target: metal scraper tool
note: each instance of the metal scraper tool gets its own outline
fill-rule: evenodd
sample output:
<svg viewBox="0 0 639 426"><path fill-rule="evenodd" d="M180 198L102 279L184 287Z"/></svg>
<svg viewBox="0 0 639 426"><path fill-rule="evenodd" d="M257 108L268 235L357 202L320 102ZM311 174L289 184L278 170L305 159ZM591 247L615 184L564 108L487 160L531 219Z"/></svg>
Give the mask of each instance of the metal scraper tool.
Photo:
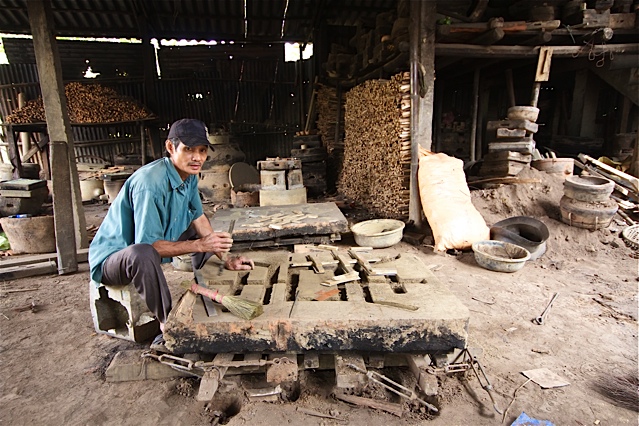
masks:
<svg viewBox="0 0 639 426"><path fill-rule="evenodd" d="M226 258L226 253L224 253L223 255L222 253L221 263L219 267L218 275L222 274L224 270L224 266ZM227 232L232 235L234 229L235 223L235 219L231 220L229 228Z"/></svg>

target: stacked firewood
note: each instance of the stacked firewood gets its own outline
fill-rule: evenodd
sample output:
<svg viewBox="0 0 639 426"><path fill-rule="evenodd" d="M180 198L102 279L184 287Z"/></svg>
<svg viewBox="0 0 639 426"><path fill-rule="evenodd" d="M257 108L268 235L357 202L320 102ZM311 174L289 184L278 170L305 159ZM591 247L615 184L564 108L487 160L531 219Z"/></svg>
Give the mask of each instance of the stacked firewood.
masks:
<svg viewBox="0 0 639 426"><path fill-rule="evenodd" d="M336 89L331 87L319 84L317 99L317 108L318 112L317 125L318 133L321 137L324 146L326 147L329 154L336 149L343 149L343 138L344 102L338 100ZM335 140L335 136L336 126L339 126L338 135L338 141ZM339 118L341 122L337 123L338 115L338 108L342 109Z"/></svg>
<svg viewBox="0 0 639 426"><path fill-rule="evenodd" d="M69 118L72 123L96 123L132 121L149 117L151 113L145 108L139 105L132 99L121 96L114 90L97 84L86 85L78 82L67 83L65 90ZM15 111L6 117L9 123L18 124L42 122L46 121L42 98L26 102L25 106Z"/></svg>
<svg viewBox="0 0 639 426"><path fill-rule="evenodd" d="M411 151L410 130L410 76L407 71L394 76L389 80L369 80L348 92L346 98L344 156L343 170L339 182L339 191L348 198L361 204L377 215L388 218L404 219L408 217Z"/></svg>

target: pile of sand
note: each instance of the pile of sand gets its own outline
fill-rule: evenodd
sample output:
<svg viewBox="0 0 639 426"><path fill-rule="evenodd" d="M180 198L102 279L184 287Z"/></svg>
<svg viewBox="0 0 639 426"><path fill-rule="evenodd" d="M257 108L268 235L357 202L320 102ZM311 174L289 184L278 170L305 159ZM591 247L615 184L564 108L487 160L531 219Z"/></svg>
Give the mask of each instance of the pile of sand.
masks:
<svg viewBox="0 0 639 426"><path fill-rule="evenodd" d="M600 251L626 258L632 253L626 247L620 236L621 230L626 226L622 222L613 220L612 224L607 228L594 231L570 226L561 222L559 203L563 194L563 181L562 177L527 167L516 176L528 181L535 180L540 183L531 183L503 185L493 189L471 189L471 196L473 204L483 216L489 227L501 220L515 216L531 216L541 221L548 227L550 234L547 244L548 250L546 258L554 256L553 261L561 258L572 259L596 256Z"/></svg>

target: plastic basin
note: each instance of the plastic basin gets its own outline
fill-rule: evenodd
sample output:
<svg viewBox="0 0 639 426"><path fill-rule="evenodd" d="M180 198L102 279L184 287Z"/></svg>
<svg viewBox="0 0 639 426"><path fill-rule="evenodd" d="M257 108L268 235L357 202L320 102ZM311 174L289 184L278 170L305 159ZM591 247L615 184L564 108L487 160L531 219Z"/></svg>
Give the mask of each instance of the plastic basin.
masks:
<svg viewBox="0 0 639 426"><path fill-rule="evenodd" d="M491 241L479 241L472 244L472 247L476 262L482 267L489 270L500 272L515 272L521 269L530 258L530 252L522 247L511 243L489 240Z"/></svg>
<svg viewBox="0 0 639 426"><path fill-rule="evenodd" d="M389 219L374 219L355 224L351 228L355 241L359 246L377 248L383 248L393 246L401 241L405 224L399 220Z"/></svg>

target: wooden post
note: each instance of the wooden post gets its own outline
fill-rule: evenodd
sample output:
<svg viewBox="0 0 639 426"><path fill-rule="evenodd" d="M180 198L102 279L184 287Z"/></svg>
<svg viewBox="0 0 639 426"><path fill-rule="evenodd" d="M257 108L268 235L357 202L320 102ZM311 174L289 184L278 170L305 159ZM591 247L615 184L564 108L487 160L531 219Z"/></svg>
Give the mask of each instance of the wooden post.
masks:
<svg viewBox="0 0 639 426"><path fill-rule="evenodd" d="M30 147L30 133L26 132L20 132L21 148L21 155L25 155L29 151ZM23 108L26 103L26 97L24 93L20 92L18 95L18 104L19 108Z"/></svg>
<svg viewBox="0 0 639 426"><path fill-rule="evenodd" d="M575 79L573 91L572 102L570 112L570 117L568 127L568 135L573 136L579 136L582 126L583 112L588 90L588 77L589 71L586 69L580 69L575 74Z"/></svg>
<svg viewBox="0 0 639 426"><path fill-rule="evenodd" d="M479 97L479 90L480 68L476 68L474 72L473 83L473 88L472 111L471 110L472 117L472 121L470 135L470 161L474 161L477 159L476 152L476 142L477 132Z"/></svg>
<svg viewBox="0 0 639 426"><path fill-rule="evenodd" d="M146 161L146 147L145 130L145 126L144 122L141 122L139 128L140 128L141 148L140 146L141 156L141 165L145 165Z"/></svg>
<svg viewBox="0 0 639 426"><path fill-rule="evenodd" d="M77 271L76 248L88 248L86 225L82 203L73 143L73 135L68 115L60 62L57 46L53 32L53 17L49 0L35 0L27 2L28 11L40 84L50 140L67 143L67 163L51 155L53 186L63 193L54 193L54 215L56 222L56 236L58 251L60 273L68 273ZM69 198L64 197L67 191L71 194ZM69 215L69 211L73 211L73 215Z"/></svg>
<svg viewBox="0 0 639 426"><path fill-rule="evenodd" d="M413 222L417 228L422 228L423 218L417 175L420 145L427 150L432 150L432 131L434 96L434 74L436 19L436 2L424 2L414 1L410 3L411 13L409 26L410 36L411 105L411 168L410 187L409 220Z"/></svg>
<svg viewBox="0 0 639 426"><path fill-rule="evenodd" d="M136 18L140 32L142 41L142 59L144 67L144 100L145 104L153 113L157 113L159 109L157 98L157 73L155 47L151 44L146 17L144 14L138 14ZM160 133L157 125L148 127L149 133L149 143L152 153L159 152L163 152L164 148L164 143L160 139ZM144 159L142 164L145 164Z"/></svg>
<svg viewBox="0 0 639 426"><path fill-rule="evenodd" d="M508 68L510 69L506 69L505 73L506 77L506 83L508 92L509 104L510 107L516 106L516 100L514 88L513 76L512 69Z"/></svg>
<svg viewBox="0 0 639 426"><path fill-rule="evenodd" d="M8 153L10 161L13 167L13 171L12 176L15 179L22 177L22 164L18 147L14 132L11 125L6 128L6 138L8 145Z"/></svg>
<svg viewBox="0 0 639 426"><path fill-rule="evenodd" d="M69 163L68 144L63 141L50 141L49 145L50 149L51 162L57 166L53 168L52 190L53 194L54 221L56 241L56 247L58 262L58 273L62 274L74 272L78 270L77 256L74 234L74 229L73 216L62 212L72 206L71 177Z"/></svg>

